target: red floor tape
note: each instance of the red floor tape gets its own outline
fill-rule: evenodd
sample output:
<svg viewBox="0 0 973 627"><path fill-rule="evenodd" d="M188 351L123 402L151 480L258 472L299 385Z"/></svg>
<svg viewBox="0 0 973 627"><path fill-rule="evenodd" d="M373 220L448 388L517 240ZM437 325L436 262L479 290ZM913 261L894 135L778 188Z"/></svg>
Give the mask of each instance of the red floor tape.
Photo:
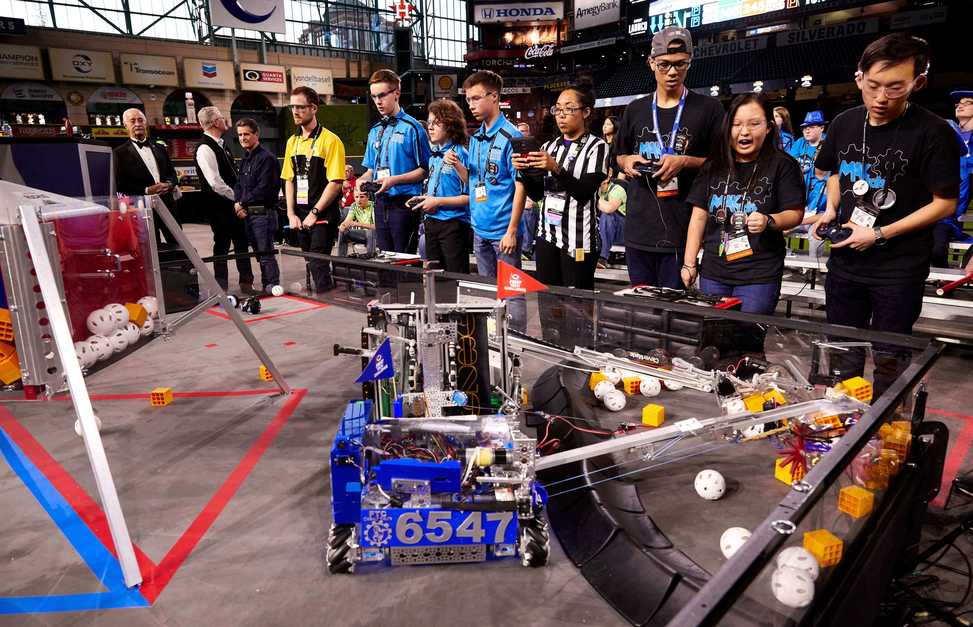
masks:
<svg viewBox="0 0 973 627"><path fill-rule="evenodd" d="M973 441L973 416L937 409L927 409L925 413L959 419L964 422L962 429L955 436L947 454L942 477L942 481L939 494L931 505L942 507L948 496L950 487L953 480L957 475L961 468Z"/></svg>

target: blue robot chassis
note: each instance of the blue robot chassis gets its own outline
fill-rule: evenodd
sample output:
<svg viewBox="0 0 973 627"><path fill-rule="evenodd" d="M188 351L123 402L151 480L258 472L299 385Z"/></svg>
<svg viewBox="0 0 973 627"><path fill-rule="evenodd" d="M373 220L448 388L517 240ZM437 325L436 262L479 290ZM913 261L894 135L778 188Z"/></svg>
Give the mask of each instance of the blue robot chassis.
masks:
<svg viewBox="0 0 973 627"><path fill-rule="evenodd" d="M549 554L549 532L542 510L547 496L535 479L536 439L520 431L522 413L519 368L506 362L506 351L501 351L500 386L490 381L488 318L498 319L493 337L503 345L506 340L505 305L436 304L432 276L427 274L424 305L370 305L361 348L335 347L335 353L358 354L365 364L387 339L395 349L395 376L363 384L363 399L348 402L330 452L332 520L326 552L330 573L351 573L360 564L408 565L479 562L519 557L524 567L544 566ZM488 410L491 395L501 398L500 409Z"/></svg>

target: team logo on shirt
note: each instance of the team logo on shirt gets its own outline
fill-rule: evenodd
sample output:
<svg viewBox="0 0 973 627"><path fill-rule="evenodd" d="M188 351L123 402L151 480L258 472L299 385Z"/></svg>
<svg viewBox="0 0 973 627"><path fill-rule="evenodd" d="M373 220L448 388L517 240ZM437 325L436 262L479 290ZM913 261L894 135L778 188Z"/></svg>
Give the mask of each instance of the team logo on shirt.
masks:
<svg viewBox="0 0 973 627"><path fill-rule="evenodd" d="M735 181L729 185L724 196L724 186L721 181L710 185L710 197L708 210L710 214L715 215L721 210L731 213L743 211L748 215L765 206L772 191L772 184L768 177L760 177L752 189L746 193L740 183ZM744 195L747 199L744 205Z"/></svg>
<svg viewBox="0 0 973 627"><path fill-rule="evenodd" d="M882 153L874 155L870 148L866 148L866 154L863 164L861 147L851 144L838 154L840 161L838 171L839 176L848 179L847 189L843 189L843 194L853 194L851 187L857 180L865 180L872 189L880 189L887 186L891 187L900 177L904 175L909 162L902 150L895 150L891 148Z"/></svg>
<svg viewBox="0 0 973 627"><path fill-rule="evenodd" d="M646 159L657 160L661 158L663 154L663 150L658 141L658 137L652 128L644 127L638 136L639 142L639 154ZM691 139L691 135L686 127L681 127L677 134L674 149L677 154L685 154L688 148ZM671 141L671 132L663 135L662 139L665 146L669 145Z"/></svg>

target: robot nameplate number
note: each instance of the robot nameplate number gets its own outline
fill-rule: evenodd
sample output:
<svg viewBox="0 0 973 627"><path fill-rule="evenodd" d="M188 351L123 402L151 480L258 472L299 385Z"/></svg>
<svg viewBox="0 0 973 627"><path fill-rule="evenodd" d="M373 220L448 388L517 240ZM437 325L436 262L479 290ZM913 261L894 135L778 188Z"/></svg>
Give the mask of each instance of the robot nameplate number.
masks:
<svg viewBox="0 0 973 627"><path fill-rule="evenodd" d="M399 509L391 508L383 510L362 510L363 529L367 529L374 518L370 512L381 511L387 520L388 528L393 532L377 534L363 533L362 546L423 546L443 544L516 544L517 524L512 524L515 516L514 512L449 511L430 509Z"/></svg>

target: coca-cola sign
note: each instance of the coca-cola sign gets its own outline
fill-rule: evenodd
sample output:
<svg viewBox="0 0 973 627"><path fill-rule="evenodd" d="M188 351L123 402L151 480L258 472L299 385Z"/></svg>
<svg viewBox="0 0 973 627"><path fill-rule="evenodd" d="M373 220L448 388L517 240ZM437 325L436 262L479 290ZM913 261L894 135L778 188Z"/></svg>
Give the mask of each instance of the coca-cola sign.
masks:
<svg viewBox="0 0 973 627"><path fill-rule="evenodd" d="M526 51L524 57L526 59L533 59L553 56L555 51L555 44L536 44L529 47Z"/></svg>

